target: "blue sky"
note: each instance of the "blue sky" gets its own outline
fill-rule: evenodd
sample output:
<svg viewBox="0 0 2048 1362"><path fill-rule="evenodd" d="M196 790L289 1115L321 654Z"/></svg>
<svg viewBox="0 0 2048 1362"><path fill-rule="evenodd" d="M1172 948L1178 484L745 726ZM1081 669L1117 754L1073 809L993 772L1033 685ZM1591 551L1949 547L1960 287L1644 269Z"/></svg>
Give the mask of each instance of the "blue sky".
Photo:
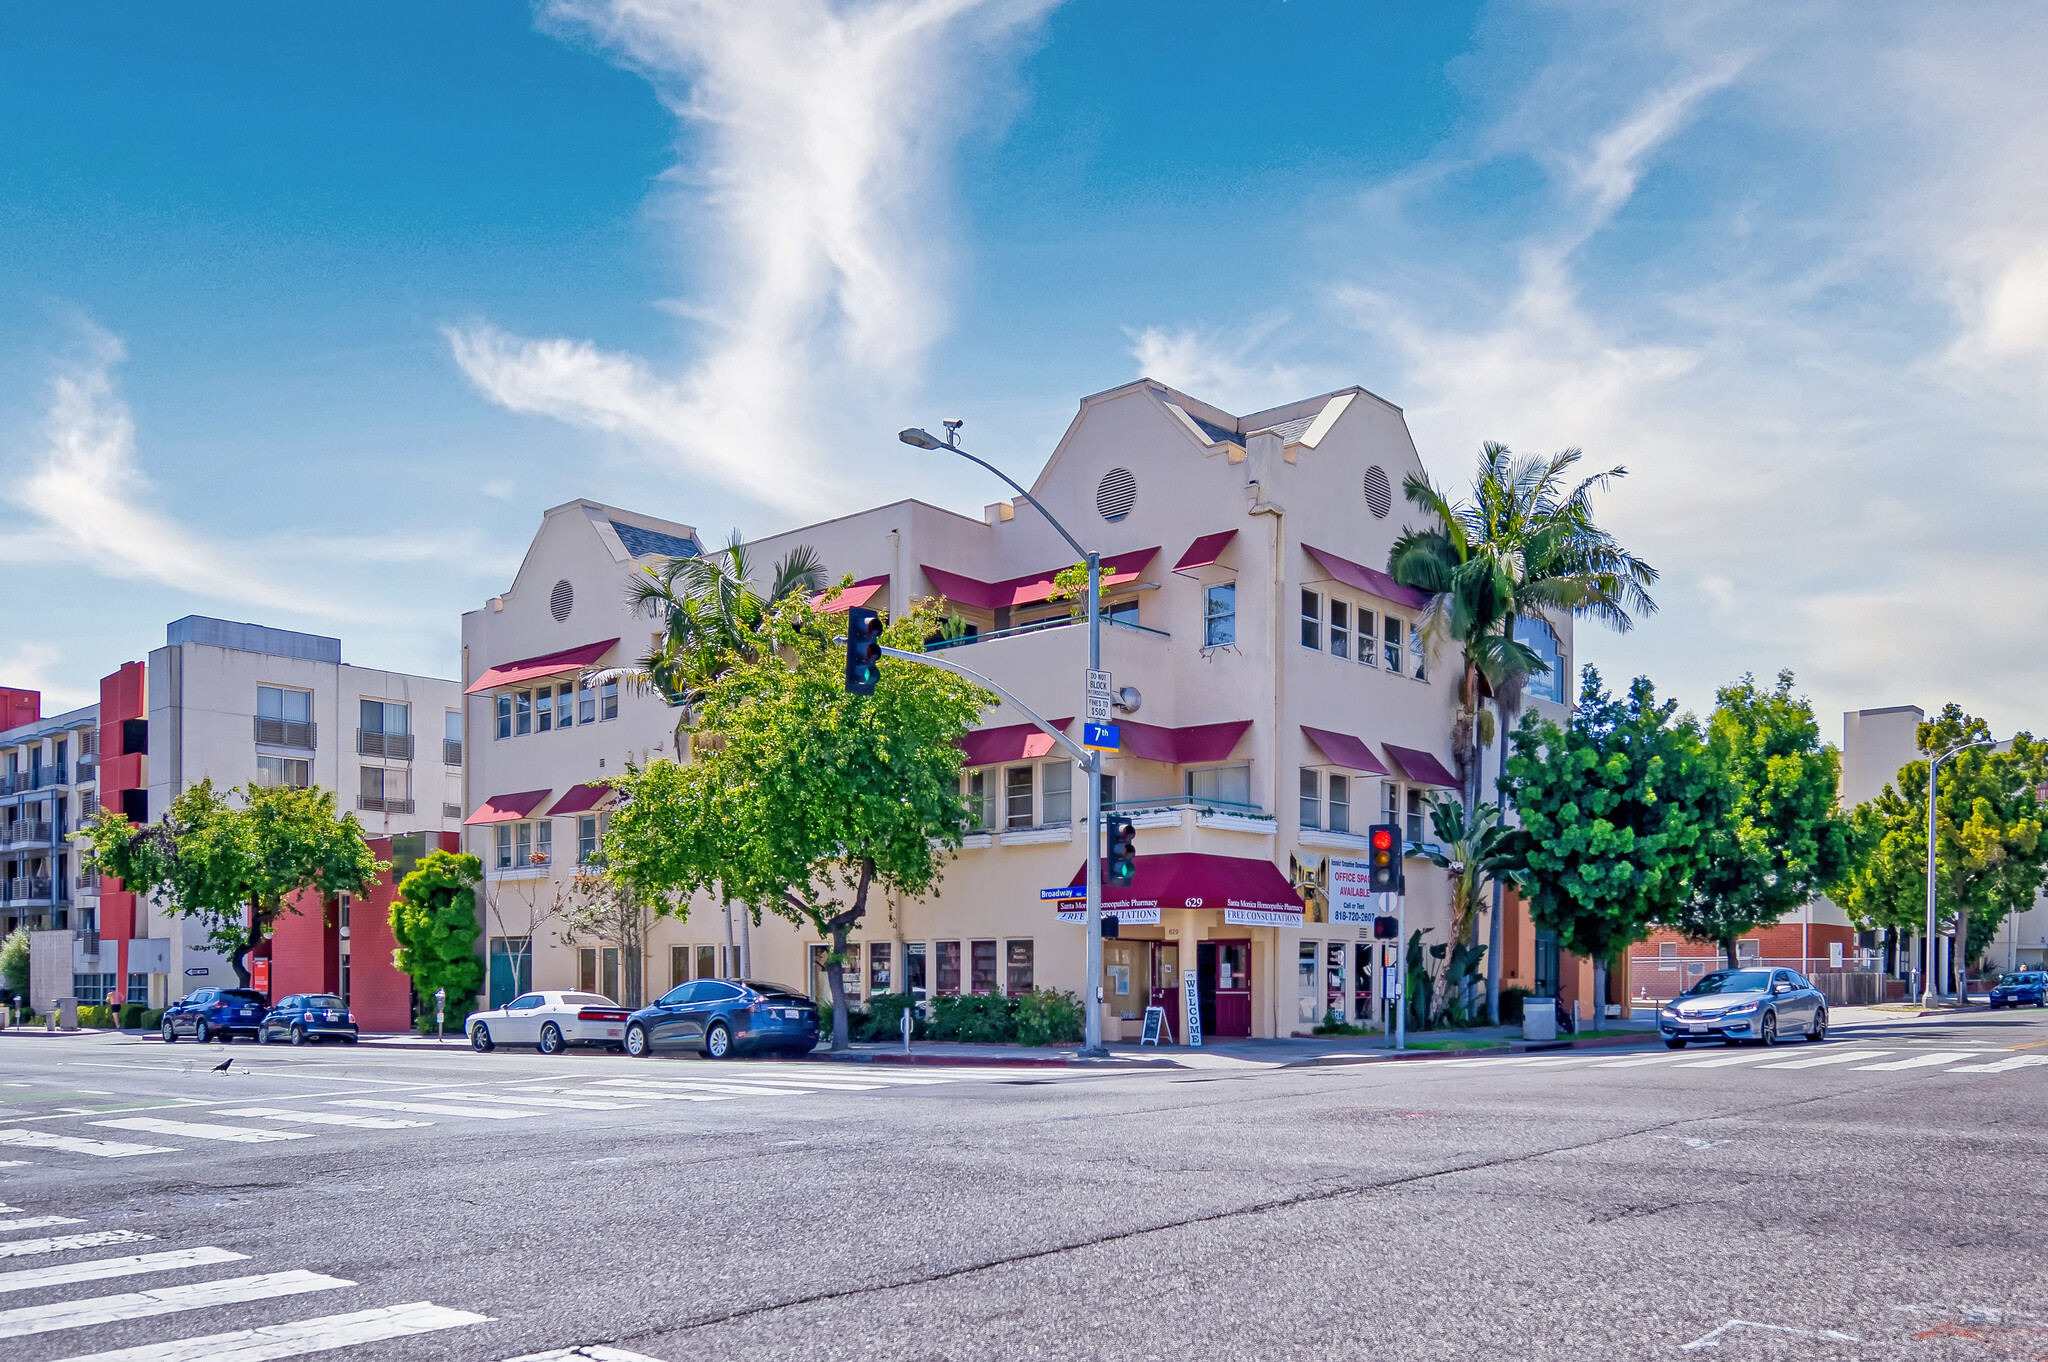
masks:
<svg viewBox="0 0 2048 1362"><path fill-rule="evenodd" d="M924 463L892 440L898 426L963 415L977 449L1034 470L1083 396L1145 372L1239 411L1358 382L1404 406L1427 465L1458 484L1483 438L1630 468L1602 514L1665 573L1661 613L1626 638L1583 630L1581 656L1704 705L1719 682L1791 666L1822 710L1959 699L2007 728L2034 727L2047 591L2038 533L2048 366L2048 14L2024 3L1381 4L1368 0L573 1L441 4L0 6L0 494L8 503L0 677L69 703L191 611L341 634L352 661L452 674L459 612L504 586L544 507L588 495L724 532L770 533L846 506L913 493L972 511L994 496L972 470Z"/></svg>

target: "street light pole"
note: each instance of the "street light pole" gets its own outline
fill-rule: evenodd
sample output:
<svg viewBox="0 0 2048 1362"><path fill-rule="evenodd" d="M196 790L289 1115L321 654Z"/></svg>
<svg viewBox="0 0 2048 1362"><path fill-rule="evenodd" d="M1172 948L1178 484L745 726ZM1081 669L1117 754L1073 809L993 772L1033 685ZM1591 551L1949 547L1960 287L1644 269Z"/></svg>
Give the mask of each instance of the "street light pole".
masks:
<svg viewBox="0 0 2048 1362"><path fill-rule="evenodd" d="M1927 855L1927 911L1924 978L1921 1006L1932 1007L1938 1004L1937 919L1936 893L1937 875L1936 839L1937 835L1937 777L1941 762L1968 749L1995 745L1996 740L1987 739L1960 744L1934 757L1930 765L1928 790ZM1966 951L1966 943L1958 943L1958 947ZM1967 1002L1966 983L1963 1000Z"/></svg>
<svg viewBox="0 0 2048 1362"><path fill-rule="evenodd" d="M1101 931L1102 786L1102 758L1099 750L1087 752L1087 830L1085 839L1087 968L1084 1013L1084 1057L1106 1057L1101 1021L1102 936ZM951 451L996 475L1039 512L1085 562L1087 570L1087 609L1089 670L1100 671L1100 555L1085 549L1041 503L1005 472L958 445L958 421L944 422L948 436L942 441L918 427L900 431L899 440L916 448Z"/></svg>

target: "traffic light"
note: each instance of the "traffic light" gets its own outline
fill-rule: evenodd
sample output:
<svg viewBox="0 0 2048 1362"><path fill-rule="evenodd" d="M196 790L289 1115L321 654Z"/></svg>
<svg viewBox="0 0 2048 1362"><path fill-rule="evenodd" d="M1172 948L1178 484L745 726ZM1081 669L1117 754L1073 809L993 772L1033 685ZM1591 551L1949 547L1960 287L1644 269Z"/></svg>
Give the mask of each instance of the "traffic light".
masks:
<svg viewBox="0 0 2048 1362"><path fill-rule="evenodd" d="M1114 887L1128 887L1133 883L1136 871L1135 827L1128 819L1112 818L1108 826L1108 846L1104 877L1106 885Z"/></svg>
<svg viewBox="0 0 2048 1362"><path fill-rule="evenodd" d="M845 690L849 695L872 696L879 679L879 664L882 657L882 621L875 610L854 606L847 611Z"/></svg>
<svg viewBox="0 0 2048 1362"><path fill-rule="evenodd" d="M1398 824L1378 824L1370 827L1368 856L1369 874L1369 893L1401 893L1404 889L1400 829Z"/></svg>
<svg viewBox="0 0 2048 1362"><path fill-rule="evenodd" d="M1399 935L1399 919L1393 916L1382 915L1375 918L1373 926L1373 935L1376 940L1396 940Z"/></svg>
<svg viewBox="0 0 2048 1362"><path fill-rule="evenodd" d="M1101 937L1106 940L1120 938L1120 926L1119 919L1115 914L1103 915L1100 919Z"/></svg>

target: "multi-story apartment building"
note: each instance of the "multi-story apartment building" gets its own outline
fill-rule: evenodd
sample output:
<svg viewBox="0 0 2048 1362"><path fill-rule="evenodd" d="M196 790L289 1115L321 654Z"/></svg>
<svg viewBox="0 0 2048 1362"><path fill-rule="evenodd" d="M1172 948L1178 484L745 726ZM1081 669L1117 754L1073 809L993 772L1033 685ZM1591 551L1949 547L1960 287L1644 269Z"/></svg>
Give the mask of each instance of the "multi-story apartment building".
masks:
<svg viewBox="0 0 2048 1362"><path fill-rule="evenodd" d="M0 733L0 931L69 927L84 903L89 918L92 903L87 884L73 873L74 861L65 838L97 809L97 725L95 705L48 717L32 716L30 721ZM16 714L39 709L39 694L14 690L9 696L29 699L28 706L10 705Z"/></svg>
<svg viewBox="0 0 2048 1362"><path fill-rule="evenodd" d="M1038 889L1074 883L1088 853L1080 773L1019 715L999 707L968 740L965 791L974 829L932 896L875 904L859 933L853 992L1103 991L1114 1035L1193 970L1210 1035L1290 1035L1324 1018L1376 1019L1381 959L1366 926L1337 922L1293 889L1293 868L1362 852L1366 825L1391 815L1417 844L1431 837L1426 801L1454 787L1449 740L1460 659L1433 653L1418 628L1426 602L1379 569L1408 516L1398 488L1421 467L1400 410L1357 387L1238 417L1149 380L1088 397L1031 488L1036 499L1105 558L1103 662L1124 702L1122 751L1108 760L1106 797L1140 829L1137 883L1108 907L1120 920L1100 980L1085 980L1085 931ZM560 942L545 918L601 835L607 792L591 785L624 760L674 755L674 712L616 680L658 626L624 601L629 577L664 556L702 552L690 528L582 501L550 510L509 590L463 618L471 848L484 858L494 998L534 985L587 987L624 999L691 978L746 972L822 989L823 944L774 917L752 930L717 903L694 902L686 919L658 921L639 967L603 940ZM943 597L959 620L953 655L1064 724L1080 711L1087 634L1050 592L1072 552L1029 503L994 502L979 521L909 499L761 540L750 549L762 567L801 543L859 584L842 600L902 611L920 597ZM1523 635L1555 662L1530 704L1555 718L1567 713L1570 631L1533 624ZM1417 856L1409 860L1409 922L1445 940L1448 906L1442 875ZM1509 982L1533 983L1545 955L1526 930L1510 933ZM523 937L537 921L530 974L522 970Z"/></svg>

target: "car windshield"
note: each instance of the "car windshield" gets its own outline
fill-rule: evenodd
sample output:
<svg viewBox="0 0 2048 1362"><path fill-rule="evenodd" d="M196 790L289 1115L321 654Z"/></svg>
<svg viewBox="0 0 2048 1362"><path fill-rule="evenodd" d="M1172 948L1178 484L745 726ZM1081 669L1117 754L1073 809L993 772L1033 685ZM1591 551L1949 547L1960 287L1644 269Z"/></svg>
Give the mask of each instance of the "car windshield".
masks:
<svg viewBox="0 0 2048 1362"><path fill-rule="evenodd" d="M2028 985L2040 982L2044 976L2034 973L2023 973L2009 976L2005 979L2004 983Z"/></svg>
<svg viewBox="0 0 2048 1362"><path fill-rule="evenodd" d="M1706 975L1687 992L1687 996L1699 996L1728 993L1768 991L1771 976L1767 970L1721 970Z"/></svg>
<svg viewBox="0 0 2048 1362"><path fill-rule="evenodd" d="M595 1006L614 1007L618 1005L607 997L586 993L568 993L563 995L565 1003L583 1006Z"/></svg>
<svg viewBox="0 0 2048 1362"><path fill-rule="evenodd" d="M303 1000L306 1007L326 1009L338 1009L344 1006L343 1002L339 997L332 995L310 995Z"/></svg>
<svg viewBox="0 0 2048 1362"><path fill-rule="evenodd" d="M219 1000L261 1004L268 1002L264 995L253 990L235 989L226 989L221 992Z"/></svg>

